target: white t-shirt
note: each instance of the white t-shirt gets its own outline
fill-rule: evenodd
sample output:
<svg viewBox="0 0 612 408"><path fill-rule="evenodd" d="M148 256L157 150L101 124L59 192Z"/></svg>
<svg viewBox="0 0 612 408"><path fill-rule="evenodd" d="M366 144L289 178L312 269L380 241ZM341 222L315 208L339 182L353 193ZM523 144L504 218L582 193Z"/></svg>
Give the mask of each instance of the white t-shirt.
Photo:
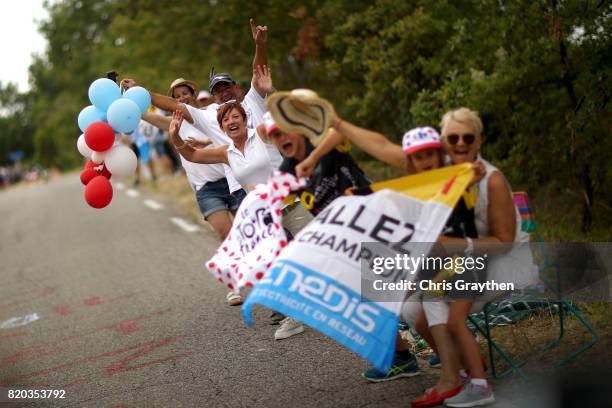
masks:
<svg viewBox="0 0 612 408"><path fill-rule="evenodd" d="M188 179L195 192L209 182L217 181L226 177L224 167L222 164L203 164L191 162L180 155L182 165L185 170ZM207 136L186 121L183 122L179 131L179 135L184 141L190 137L198 139L202 139ZM212 147L211 145L206 148Z"/></svg>
<svg viewBox="0 0 612 408"><path fill-rule="evenodd" d="M217 110L220 105L216 104L211 104L204 110L195 108L191 106L186 105L194 121L193 126L202 132L212 140L215 146L228 145L233 144L230 138L226 135L217 122ZM263 116L266 110L264 100L251 84L251 88L245 96L242 105L247 115L247 129L255 129L256 126L263 122ZM225 173L229 186L231 192L239 190L241 186L234 177L232 170L229 166L224 165Z"/></svg>
<svg viewBox="0 0 612 408"><path fill-rule="evenodd" d="M282 156L274 145L264 143L254 129L247 129L248 137L244 149L244 154L237 149L232 142L227 149L228 161L235 177L245 190L250 186L254 185L267 183L268 178L273 171L278 169L283 160Z"/></svg>

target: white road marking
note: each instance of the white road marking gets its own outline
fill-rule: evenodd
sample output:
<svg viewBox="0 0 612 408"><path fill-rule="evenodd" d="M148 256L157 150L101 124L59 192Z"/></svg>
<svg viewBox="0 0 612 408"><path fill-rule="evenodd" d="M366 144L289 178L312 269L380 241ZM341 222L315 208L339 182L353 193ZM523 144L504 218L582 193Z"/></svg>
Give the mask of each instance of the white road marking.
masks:
<svg viewBox="0 0 612 408"><path fill-rule="evenodd" d="M118 190L123 191L121 190L125 190L125 186L124 184L120 182L118 182L114 183L114 184L117 189Z"/></svg>
<svg viewBox="0 0 612 408"><path fill-rule="evenodd" d="M10 318L0 323L0 329L7 329L14 328L27 325L28 324L40 319L39 315L37 313L33 313L23 316Z"/></svg>
<svg viewBox="0 0 612 408"><path fill-rule="evenodd" d="M150 199L147 199L143 201L145 205L146 206L154 210L160 210L164 208L163 205L155 201Z"/></svg>
<svg viewBox="0 0 612 408"><path fill-rule="evenodd" d="M126 189L126 194L130 197L136 197L140 196L140 193L136 190L132 189L128 189L127 191Z"/></svg>
<svg viewBox="0 0 612 408"><path fill-rule="evenodd" d="M181 218L177 217L171 217L170 220L176 225L182 229L187 232L195 232L200 230L200 227L196 225L190 223Z"/></svg>

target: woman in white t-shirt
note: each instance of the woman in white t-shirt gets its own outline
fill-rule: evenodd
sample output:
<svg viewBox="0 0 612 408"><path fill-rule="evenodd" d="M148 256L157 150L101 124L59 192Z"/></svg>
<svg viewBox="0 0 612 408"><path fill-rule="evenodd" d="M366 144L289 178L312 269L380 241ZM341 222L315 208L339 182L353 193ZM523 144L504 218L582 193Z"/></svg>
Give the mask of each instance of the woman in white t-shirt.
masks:
<svg viewBox="0 0 612 408"><path fill-rule="evenodd" d="M203 149L196 149L193 143L183 141L178 135L184 118L181 111L175 111L170 126L170 133L171 139L177 150L186 160L197 163L210 164L220 163L229 165L236 179L245 190L250 190L257 184L266 183L270 174L277 169L283 159L275 146L268 141L267 136L258 134L255 130L247 129L246 122L247 116L243 107L238 103L227 103L220 107L217 114L219 125L231 140L232 144Z"/></svg>
<svg viewBox="0 0 612 408"><path fill-rule="evenodd" d="M282 156L265 132L260 133L253 129L248 129L246 124L247 116L243 107L238 103L227 103L218 108L217 119L220 126L231 140L232 144L204 149L196 149L194 143L183 141L178 134L183 120L182 112L178 110L174 112L173 117L169 130L170 138L176 149L185 159L193 162L206 164L221 163L229 165L235 178L242 187L248 191L258 184L265 184L272 172L278 169L283 160ZM292 204L283 211L283 225L293 237L313 217L300 204Z"/></svg>

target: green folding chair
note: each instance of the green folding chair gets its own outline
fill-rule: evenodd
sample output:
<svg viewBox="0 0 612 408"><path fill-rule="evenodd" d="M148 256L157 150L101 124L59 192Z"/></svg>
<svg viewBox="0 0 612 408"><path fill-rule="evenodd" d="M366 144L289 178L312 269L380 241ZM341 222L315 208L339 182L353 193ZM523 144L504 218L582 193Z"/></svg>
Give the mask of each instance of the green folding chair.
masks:
<svg viewBox="0 0 612 408"><path fill-rule="evenodd" d="M557 298L551 301L547 299L543 303L556 310L559 320L559 332L556 338L550 341L530 357L519 362L515 362L509 355L491 336L490 327L491 313L497 306L498 302L486 303L483 310L484 318L480 323L473 315L468 317L469 321L487 340L491 372L494 378L501 378L514 372L524 379L528 379L522 367L534 356L545 352L559 345L565 333L564 329L565 325L566 315L573 315L591 335L591 339L587 341L558 362L557 366L564 366L575 359L579 355L596 344L598 337L597 332L580 312L576 306L570 302L562 299L561 292L560 270L559 265L552 261L550 257L533 216L533 212L530 207L527 194L523 192L513 192L514 202L518 209L522 219L522 230L529 233L537 244L541 259L539 267L541 279L547 288L555 293ZM500 372L495 364L494 350L509 367ZM553 281L546 280L546 276L554 276ZM533 300L533 294L525 295L529 300ZM521 298L515 298L518 302Z"/></svg>

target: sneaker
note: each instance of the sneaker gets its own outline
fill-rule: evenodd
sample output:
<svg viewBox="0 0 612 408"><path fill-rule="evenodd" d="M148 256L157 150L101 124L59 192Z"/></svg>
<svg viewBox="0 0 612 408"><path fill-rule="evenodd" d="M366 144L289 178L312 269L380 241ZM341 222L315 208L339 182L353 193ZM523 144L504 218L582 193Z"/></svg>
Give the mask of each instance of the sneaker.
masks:
<svg viewBox="0 0 612 408"><path fill-rule="evenodd" d="M273 311L269 318L270 320L269 324L272 325L279 325L283 319L284 320L286 317L284 315L275 311Z"/></svg>
<svg viewBox="0 0 612 408"><path fill-rule="evenodd" d="M226 297L227 303L231 306L237 306L242 305L244 300L243 299L240 295L233 292L229 292Z"/></svg>
<svg viewBox="0 0 612 408"><path fill-rule="evenodd" d="M275 340L285 339L303 332L304 331L304 327L301 322L289 317L287 317L281 321L280 326L275 332L274 336Z"/></svg>
<svg viewBox="0 0 612 408"><path fill-rule="evenodd" d="M441 362L439 356L436 354L435 354L430 358L428 363L431 368L440 368L441 366Z"/></svg>
<svg viewBox="0 0 612 408"><path fill-rule="evenodd" d="M444 405L448 407L456 407L458 408L480 406L489 404L495 402L495 400L491 385L483 386L478 386L468 382L460 393L453 397L444 400Z"/></svg>
<svg viewBox="0 0 612 408"><path fill-rule="evenodd" d="M412 377L420 374L417 361L415 356L411 354L410 359L403 359L399 357L397 353L395 353L391 369L386 373L375 368L371 368L362 373L362 377L371 382L380 382L393 380L402 377Z"/></svg>

